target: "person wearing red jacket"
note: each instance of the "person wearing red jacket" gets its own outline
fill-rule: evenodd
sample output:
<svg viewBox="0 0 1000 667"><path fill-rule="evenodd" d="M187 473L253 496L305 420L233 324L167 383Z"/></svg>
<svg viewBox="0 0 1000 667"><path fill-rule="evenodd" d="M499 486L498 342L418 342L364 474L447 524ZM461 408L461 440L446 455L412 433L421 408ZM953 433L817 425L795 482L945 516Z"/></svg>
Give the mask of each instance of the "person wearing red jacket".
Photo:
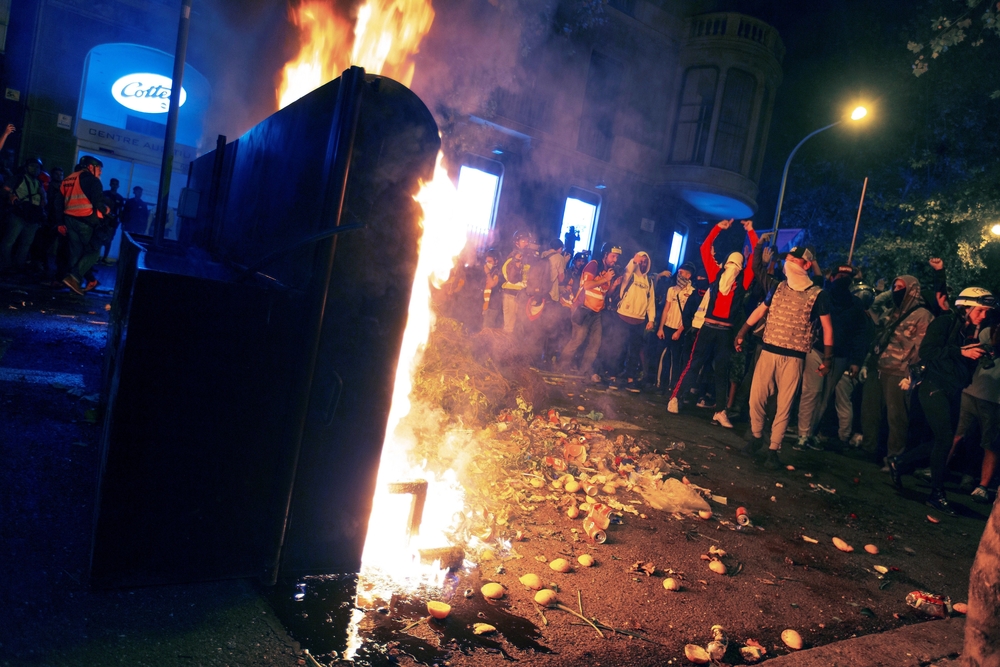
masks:
<svg viewBox="0 0 1000 667"><path fill-rule="evenodd" d="M715 260L712 247L720 232L731 227L733 219L720 221L710 232L701 247L701 255L710 285L703 300L707 300L704 322L698 332L689 358L675 386L667 407L669 413L675 414L679 412L679 396L685 396L701 370L709 364L713 364L718 409L713 415L713 422L728 428L733 428L723 405L729 389L729 362L733 349L733 322L738 316L744 293L754 281L753 265L744 266L744 256L738 252L731 253L722 266ZM751 254L756 247L758 238L750 220L743 220L742 224L749 238Z"/></svg>

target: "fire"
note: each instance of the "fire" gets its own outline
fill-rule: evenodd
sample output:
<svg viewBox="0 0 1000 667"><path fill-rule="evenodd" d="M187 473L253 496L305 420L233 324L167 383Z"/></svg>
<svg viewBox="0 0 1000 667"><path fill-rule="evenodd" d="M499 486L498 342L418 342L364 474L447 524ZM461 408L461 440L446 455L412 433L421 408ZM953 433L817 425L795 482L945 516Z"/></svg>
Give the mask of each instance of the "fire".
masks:
<svg viewBox="0 0 1000 667"><path fill-rule="evenodd" d="M447 278L466 242L466 234L459 208L457 190L442 164L443 154L439 153L433 180L424 184L415 198L423 210L422 234L419 244L419 256L408 309L408 319L402 342L385 440L382 451L375 496L362 561L365 571L374 568L401 580L420 575L422 571L417 551L423 548L445 547L449 545L447 535L455 514L463 508L464 494L453 470L439 476L421 466L412 466L408 461L408 454L414 443L396 429L411 410L410 396L412 377L434 324L434 316L431 306L431 288L442 284ZM389 493L390 484L424 479L428 485L419 534L411 539L407 523L412 496Z"/></svg>
<svg viewBox="0 0 1000 667"><path fill-rule="evenodd" d="M418 52L420 42L433 23L434 13L429 0L369 0L359 8L352 29L350 20L335 13L329 0L305 0L296 8L290 8L290 20L301 30L300 50L296 58L285 65L277 92L279 108L283 108L300 97L335 78L350 65L362 66L369 73L385 75L409 87L414 71L412 56Z"/></svg>

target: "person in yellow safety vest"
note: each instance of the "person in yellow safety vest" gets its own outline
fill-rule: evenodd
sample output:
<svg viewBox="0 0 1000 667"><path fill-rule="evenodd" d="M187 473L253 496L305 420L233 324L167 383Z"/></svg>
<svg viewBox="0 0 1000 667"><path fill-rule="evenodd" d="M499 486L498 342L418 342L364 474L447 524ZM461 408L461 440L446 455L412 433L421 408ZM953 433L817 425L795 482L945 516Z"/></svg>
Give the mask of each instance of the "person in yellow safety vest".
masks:
<svg viewBox="0 0 1000 667"><path fill-rule="evenodd" d="M620 247L607 243L602 247L601 260L591 260L584 269L580 281L580 288L573 305L571 318L572 326L571 338L560 354L560 367L565 370L569 370L580 347L586 342L586 346L580 366L580 372L592 382L597 382L600 378L593 374L593 365L601 345L602 333L601 312L604 308L606 295L616 277L616 265L621 253Z"/></svg>
<svg viewBox="0 0 1000 667"><path fill-rule="evenodd" d="M503 330L508 333L514 333L519 317L519 311L524 309L518 306L523 304L522 295L527 284L527 278L530 267L528 260L532 245L530 233L519 231L514 234L514 248L501 267L501 284L504 326Z"/></svg>
<svg viewBox="0 0 1000 667"><path fill-rule="evenodd" d="M96 157L84 155L72 174L63 179L60 189L64 201L63 217L69 254L69 271L62 281L68 287L77 294L84 295L90 285L83 283L87 274L100 256L99 237L95 233L109 209L105 203L100 177L104 164Z"/></svg>

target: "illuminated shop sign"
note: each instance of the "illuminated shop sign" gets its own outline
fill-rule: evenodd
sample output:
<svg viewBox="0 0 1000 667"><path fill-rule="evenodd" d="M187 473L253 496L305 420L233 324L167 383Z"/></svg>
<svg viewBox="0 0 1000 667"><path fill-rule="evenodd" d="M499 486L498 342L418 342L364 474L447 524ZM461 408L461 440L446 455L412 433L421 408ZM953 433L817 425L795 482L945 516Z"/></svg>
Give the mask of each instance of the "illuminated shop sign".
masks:
<svg viewBox="0 0 1000 667"><path fill-rule="evenodd" d="M118 103L132 110L144 113L164 113L168 111L172 85L172 79L161 75L150 73L132 73L117 79L112 86L112 95ZM182 86L180 93L179 106L183 106L187 97L186 92Z"/></svg>

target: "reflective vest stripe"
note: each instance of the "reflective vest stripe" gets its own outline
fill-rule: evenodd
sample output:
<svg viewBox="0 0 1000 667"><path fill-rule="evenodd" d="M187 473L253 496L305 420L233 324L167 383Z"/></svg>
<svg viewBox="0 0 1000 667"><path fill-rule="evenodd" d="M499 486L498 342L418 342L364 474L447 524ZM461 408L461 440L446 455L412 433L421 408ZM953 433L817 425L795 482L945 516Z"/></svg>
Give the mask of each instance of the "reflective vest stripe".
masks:
<svg viewBox="0 0 1000 667"><path fill-rule="evenodd" d="M79 183L79 179L82 172L74 172L65 178L60 187L61 192L64 198L64 213L72 217L88 217L94 214L94 207L83 191Z"/></svg>

